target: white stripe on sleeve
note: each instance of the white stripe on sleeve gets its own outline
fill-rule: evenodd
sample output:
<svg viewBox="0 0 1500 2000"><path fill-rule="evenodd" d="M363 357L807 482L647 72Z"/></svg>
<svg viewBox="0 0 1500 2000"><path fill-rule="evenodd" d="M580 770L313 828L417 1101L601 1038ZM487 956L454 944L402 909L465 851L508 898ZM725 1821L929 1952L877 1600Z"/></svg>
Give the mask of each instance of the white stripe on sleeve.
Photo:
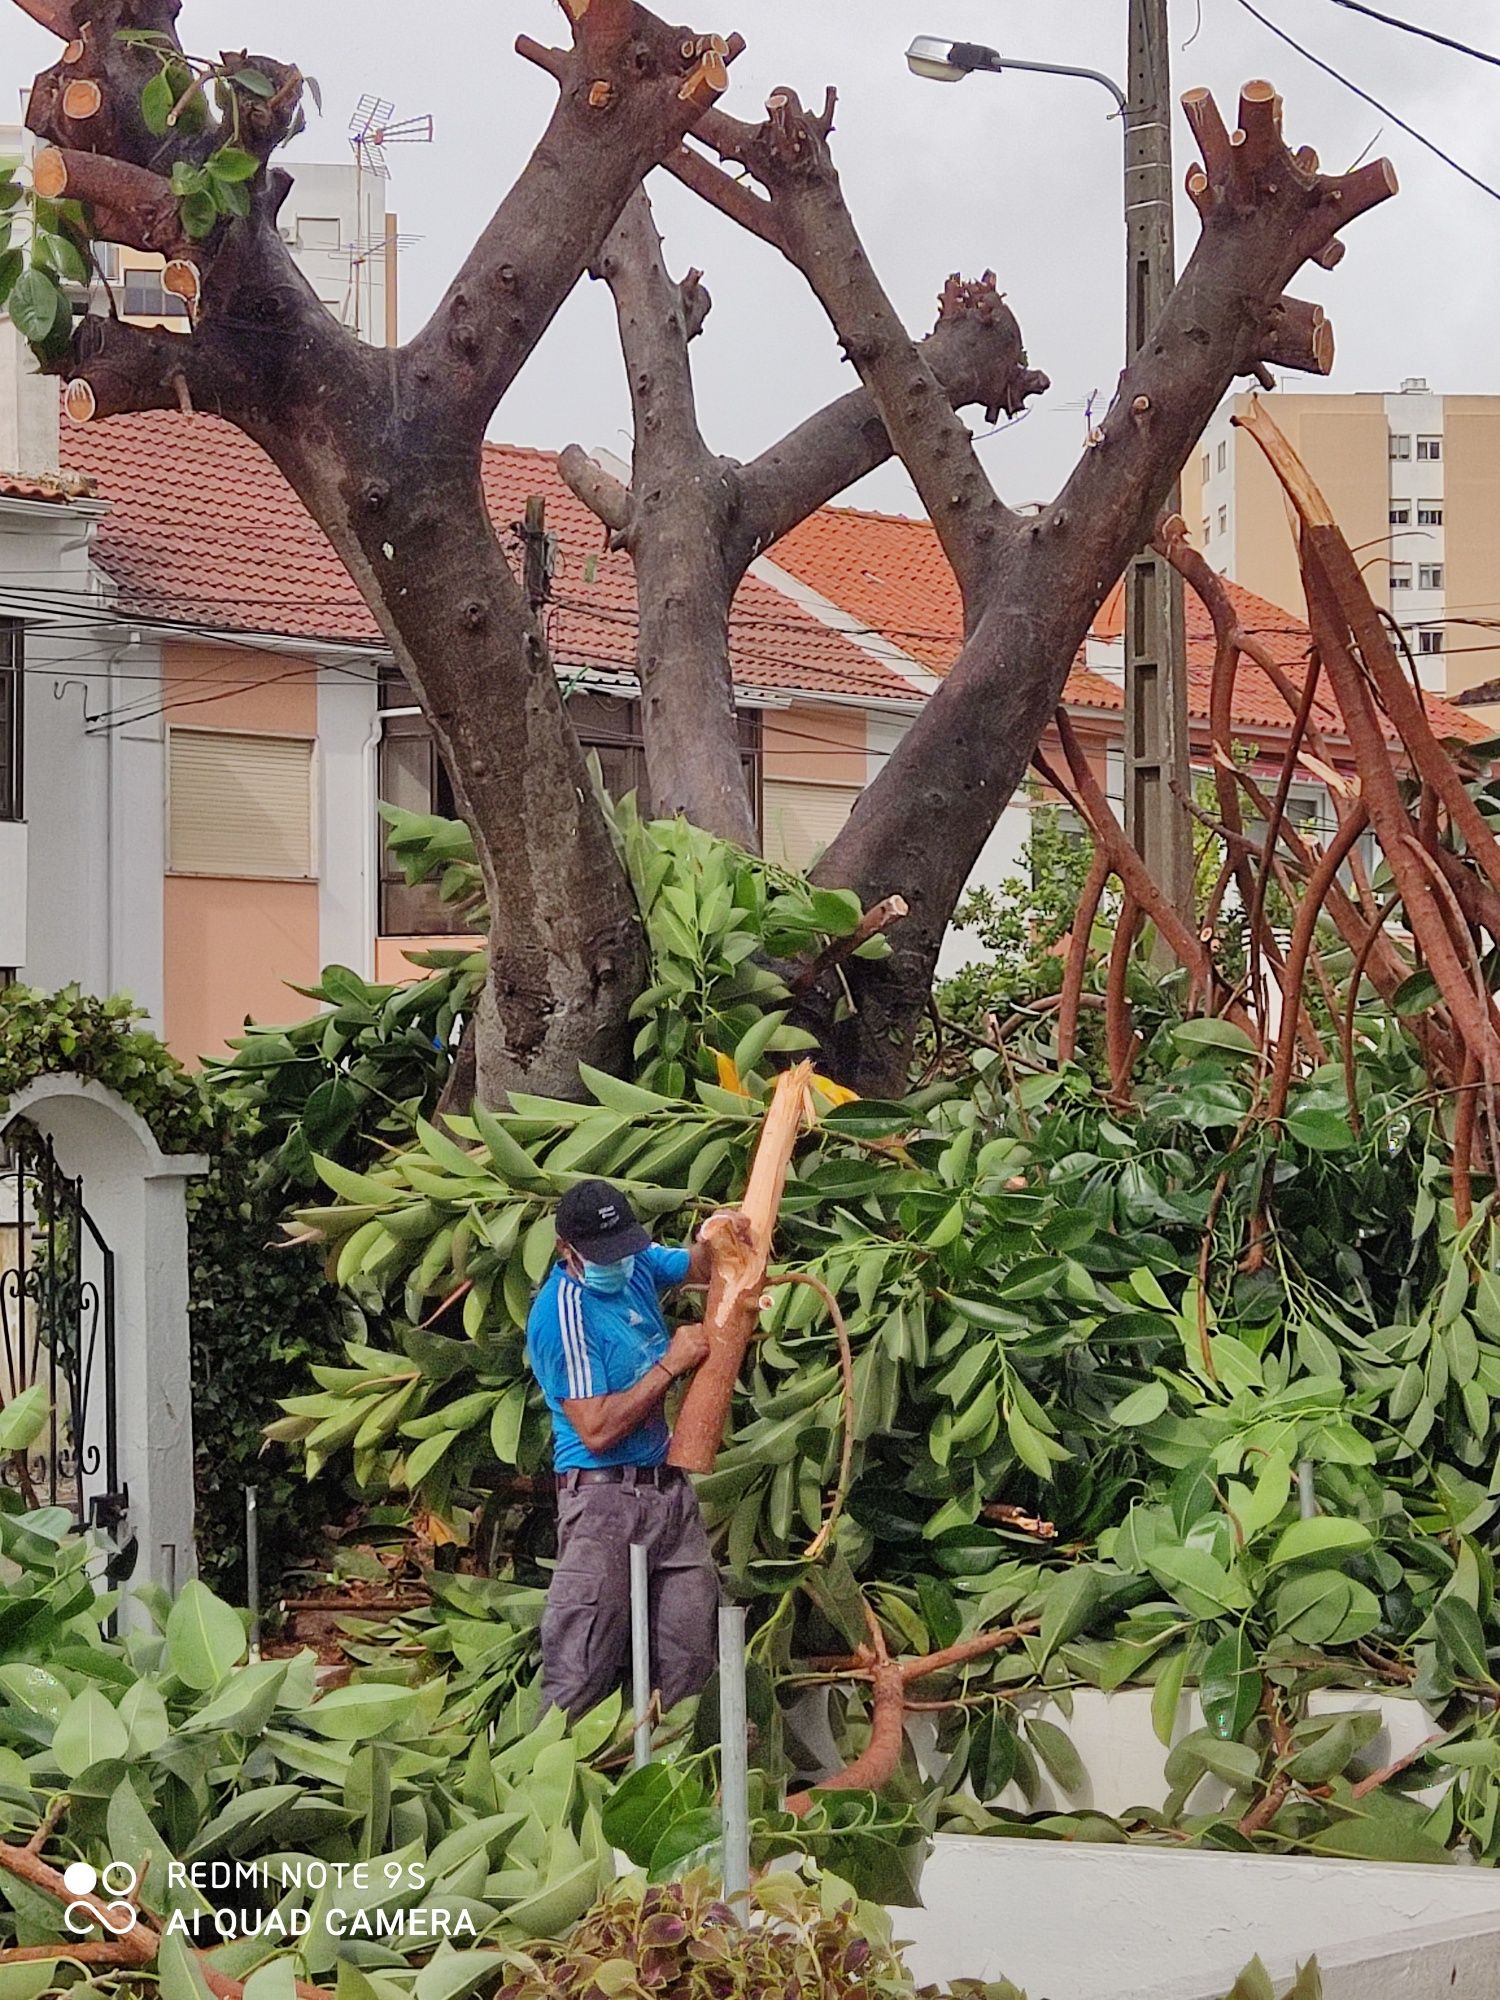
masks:
<svg viewBox="0 0 1500 2000"><path fill-rule="evenodd" d="M581 1293L575 1285L565 1283L560 1292L559 1311L570 1400L586 1399L594 1395L591 1363L583 1321Z"/></svg>

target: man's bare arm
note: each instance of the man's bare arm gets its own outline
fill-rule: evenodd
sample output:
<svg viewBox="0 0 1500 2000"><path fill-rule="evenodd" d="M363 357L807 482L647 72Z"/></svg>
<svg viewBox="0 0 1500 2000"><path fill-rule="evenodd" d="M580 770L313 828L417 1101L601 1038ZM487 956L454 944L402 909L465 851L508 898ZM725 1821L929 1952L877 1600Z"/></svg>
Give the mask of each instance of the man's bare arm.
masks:
<svg viewBox="0 0 1500 2000"><path fill-rule="evenodd" d="M665 1397L675 1382L698 1366L708 1353L709 1342L700 1325L682 1327L674 1334L665 1356L628 1389L595 1397L563 1400L562 1409L587 1451L596 1455L611 1449L655 1417Z"/></svg>

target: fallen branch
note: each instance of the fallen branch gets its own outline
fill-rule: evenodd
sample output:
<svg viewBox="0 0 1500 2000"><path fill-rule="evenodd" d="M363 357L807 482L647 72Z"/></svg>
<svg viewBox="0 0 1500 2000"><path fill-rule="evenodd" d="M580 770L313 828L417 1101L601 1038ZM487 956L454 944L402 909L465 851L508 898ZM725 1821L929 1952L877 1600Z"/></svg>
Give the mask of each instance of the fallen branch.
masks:
<svg viewBox="0 0 1500 2000"><path fill-rule="evenodd" d="M1447 1740L1445 1735L1440 1732L1425 1739L1412 1750L1357 1782L1352 1788L1352 1797L1357 1800L1365 1798L1419 1762L1432 1747Z"/></svg>
<svg viewBox="0 0 1500 2000"><path fill-rule="evenodd" d="M785 1810L800 1818L816 1803L816 1793L829 1790L881 1790L897 1773L904 1743L905 1690L914 1682L969 1664L1040 1630L1040 1620L1027 1620L995 1632L977 1635L930 1655L894 1661L888 1657L879 1624L867 1607L876 1652L852 1663L851 1669L871 1684L871 1728L864 1750L843 1769L804 1791L788 1796Z"/></svg>
<svg viewBox="0 0 1500 2000"><path fill-rule="evenodd" d="M698 1474L711 1471L720 1448L739 1371L759 1316L774 1227L792 1154L807 1114L812 1065L804 1061L781 1073L763 1125L740 1210L749 1227L743 1238L735 1234L732 1217L712 1217L703 1229L715 1252L703 1322L711 1344L708 1358L694 1374L678 1414L668 1462Z"/></svg>

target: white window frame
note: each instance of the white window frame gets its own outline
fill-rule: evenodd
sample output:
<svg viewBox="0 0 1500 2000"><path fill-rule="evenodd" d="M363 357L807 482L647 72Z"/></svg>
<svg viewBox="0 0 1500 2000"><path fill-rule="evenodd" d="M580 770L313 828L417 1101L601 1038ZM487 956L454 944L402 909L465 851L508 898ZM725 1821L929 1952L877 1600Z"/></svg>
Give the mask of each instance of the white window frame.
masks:
<svg viewBox="0 0 1500 2000"><path fill-rule="evenodd" d="M165 874L171 878L188 880L239 881L317 885L321 882L322 845L321 796L321 745L318 738L294 731L235 727L221 729L196 726L190 723L169 723L164 731L163 796L163 851L166 858ZM172 737L178 733L195 736L233 737L296 743L309 751L309 871L306 875L222 874L172 867Z"/></svg>
<svg viewBox="0 0 1500 2000"><path fill-rule="evenodd" d="M1442 499L1421 501L1417 502L1417 525L1424 527L1443 527L1445 515L1444 503Z"/></svg>
<svg viewBox="0 0 1500 2000"><path fill-rule="evenodd" d="M1401 434L1391 433L1389 439L1389 456L1392 461L1409 461L1412 457L1412 439L1410 434Z"/></svg>
<svg viewBox="0 0 1500 2000"><path fill-rule="evenodd" d="M1410 526L1412 518L1412 502L1404 499L1392 499L1389 508L1389 526Z"/></svg>
<svg viewBox="0 0 1500 2000"><path fill-rule="evenodd" d="M1417 642L1416 651L1419 656L1433 657L1442 655L1446 652L1444 628L1440 627L1419 627L1416 634Z"/></svg>
<svg viewBox="0 0 1500 2000"><path fill-rule="evenodd" d="M1417 436L1416 445L1416 459L1421 462L1441 462L1443 455L1443 439L1441 435Z"/></svg>
<svg viewBox="0 0 1500 2000"><path fill-rule="evenodd" d="M1413 586L1413 565L1409 562L1393 562L1390 567L1390 576L1389 583L1391 590L1410 590Z"/></svg>
<svg viewBox="0 0 1500 2000"><path fill-rule="evenodd" d="M1429 591L1442 591L1445 587L1445 565L1441 562L1418 564L1417 575L1417 588Z"/></svg>

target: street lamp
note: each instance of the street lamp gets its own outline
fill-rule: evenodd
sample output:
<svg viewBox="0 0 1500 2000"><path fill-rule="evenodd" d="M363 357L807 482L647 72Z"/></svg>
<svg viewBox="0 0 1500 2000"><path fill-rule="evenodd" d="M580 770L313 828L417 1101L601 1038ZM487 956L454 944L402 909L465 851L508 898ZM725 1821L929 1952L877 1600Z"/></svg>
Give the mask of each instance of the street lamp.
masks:
<svg viewBox="0 0 1500 2000"><path fill-rule="evenodd" d="M1126 573L1125 658L1125 764L1127 832L1178 913L1191 918L1193 875L1191 831L1183 801L1190 795L1185 624L1182 580L1163 559L1148 551L1134 559ZM1125 176L1127 357L1139 353L1175 282L1168 78L1167 0L1130 0L1129 93L1100 70L1005 57L989 46L928 36L915 37L907 52L908 67L921 78L952 83L970 74L1015 71L1083 78L1107 88L1122 114L1125 128Z"/></svg>
<svg viewBox="0 0 1500 2000"><path fill-rule="evenodd" d="M1097 82L1111 93L1122 115L1129 113L1129 103L1125 92L1109 75L1093 69L1004 57L988 46L964 42L950 42L937 37L917 36L907 51L907 64L913 73L929 81L958 82L970 74L981 71L995 74L1016 71L1080 78Z"/></svg>

